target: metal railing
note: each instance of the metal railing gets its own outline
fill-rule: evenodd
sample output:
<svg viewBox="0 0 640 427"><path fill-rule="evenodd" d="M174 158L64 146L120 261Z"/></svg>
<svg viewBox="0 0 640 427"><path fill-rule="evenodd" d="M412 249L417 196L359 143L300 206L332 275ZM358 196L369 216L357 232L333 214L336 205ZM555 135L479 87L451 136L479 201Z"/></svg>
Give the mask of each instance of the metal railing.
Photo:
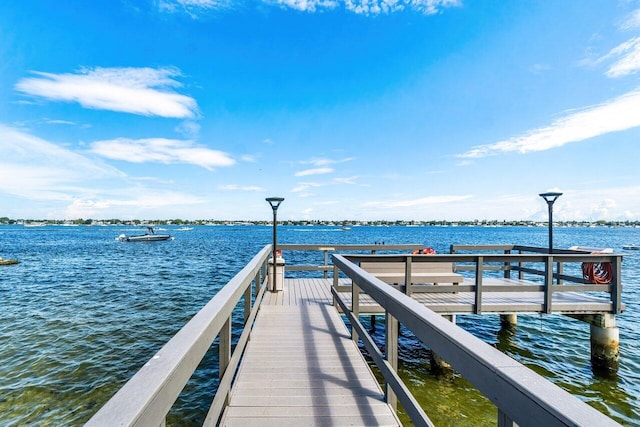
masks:
<svg viewBox="0 0 640 427"><path fill-rule="evenodd" d="M399 400L415 426L432 426L431 422L412 396L397 374L397 322L399 322L441 357L498 407L498 426L566 426L596 425L601 426L619 425L616 422L493 347L470 334L406 295L370 274L344 256L335 254L332 258L334 266L352 280L352 305L350 309L336 289L332 288L334 298L351 324L354 340L360 337L386 382L385 392L387 400L392 406ZM385 355L379 350L359 320L358 296L361 290L366 293L384 308L386 317Z"/></svg>
<svg viewBox="0 0 640 427"><path fill-rule="evenodd" d="M120 425L133 426L164 425L167 414L207 352L218 337L219 371L220 378L218 388L203 425L216 425L227 403L233 379L249 338L252 326L260 306L251 302L259 302L266 289L267 280L267 261L270 255L271 245L267 245L237 274L107 402L88 422L87 426L107 426ZM334 266L328 265L328 252L340 251L368 252L407 251L418 249L422 245L278 245L285 251L319 251L324 253L324 264L307 266L302 265L288 266L287 271L322 271L326 276L333 268L334 284L338 281L338 269L344 277L350 277L361 288L384 303L390 319L397 319L415 332L417 337L427 343L464 375L474 376L474 367L479 364L490 370L499 367L492 376L483 370L480 381L501 384L506 381L517 381L510 376L529 378L520 364L510 375L513 367L511 359L502 359L491 351L490 361L485 361L487 345L478 340L458 342L460 329L361 269L341 255L332 254ZM400 380L387 372L396 366L391 362L387 368L381 368L387 382L396 385L387 394L391 400L397 395L410 416L424 414ZM232 347L232 315L244 298L243 323L237 343ZM524 397L500 396L498 406L505 409L503 419L515 419L512 413ZM482 266L477 255L436 255L428 261L474 262ZM357 320L357 292L353 311L342 309L348 315L356 334L366 337L366 332ZM412 257L412 262L423 262L428 256L383 254L374 257L378 260L396 261ZM515 257L511 263L545 259L540 255L497 255L496 262L505 263L510 259L498 257ZM386 359L397 360L397 350L390 344L385 358L370 347L369 352L384 367ZM353 261L365 257L368 261L372 255L348 255ZM561 261L566 257L587 255L554 255L554 260ZM550 396L565 398L552 387ZM469 290L482 289L481 283L467 287ZM573 414L575 402L571 400L567 410ZM544 384L537 387L545 390L552 384L542 380ZM609 256L601 260L616 262L619 270L619 262ZM389 336L393 336L393 322L389 321ZM620 276L618 271L616 283L609 285L615 290ZM484 256L485 261L494 261L492 257ZM598 285L597 290L603 290L605 286ZM467 289L460 285L456 291ZM334 298L339 298L334 288ZM544 417L532 419L548 420Z"/></svg>
<svg viewBox="0 0 640 427"><path fill-rule="evenodd" d="M296 265L288 266L286 270L293 271L317 271L322 272L324 278L328 278L328 273L333 270L333 266L329 264L329 254L335 252L345 253L352 252L368 252L373 255L379 252L387 252L398 251L407 252L424 247L420 244L390 244L368 245L322 244L324 245L298 244L279 244L278 248L284 251L317 251L323 253L323 264L317 265ZM283 251L283 256L287 256Z"/></svg>
<svg viewBox="0 0 640 427"><path fill-rule="evenodd" d="M88 422L86 426L163 426L168 413L186 384L213 343L218 337L219 373L220 378L218 388L203 425L216 425L227 403L232 381L249 338L252 326L259 308L259 304L252 305L252 300L260 302L268 284L267 261L273 246L267 245L235 276L111 398ZM277 245L282 250L321 251L327 253L335 250L364 252L412 250L422 245ZM232 314L244 296L244 320L238 341L232 351ZM334 268L328 265L321 266L287 266L288 271L329 271Z"/></svg>
<svg viewBox="0 0 640 427"><path fill-rule="evenodd" d="M255 300L259 302L266 288L265 271L271 245L267 245L232 279L169 341L88 421L87 426L160 426L165 424L166 416L181 392L214 341L218 337L220 381L216 395L205 420L205 425L215 425L227 401L232 380L249 337L250 329L259 308L257 304L251 307L253 284L255 284ZM239 302L244 296L244 323L242 332L232 354L231 350L232 322L231 316Z"/></svg>
<svg viewBox="0 0 640 427"><path fill-rule="evenodd" d="M607 313L618 314L624 310L621 295L622 291L621 270L622 256L613 254L592 254L566 250L552 254L511 253L495 254L463 254L457 253L446 255L344 255L352 263L373 262L405 263L405 279L403 287L406 293L407 283L411 284L412 265L423 262L436 263L453 263L455 271L474 271L473 284L463 284L455 285L442 283L437 286L411 286L411 293L450 293L473 292L475 303L471 313L479 314L483 312L482 296L484 291L489 292L544 292L543 303L536 307L531 306L531 310L543 313L554 313L553 294L564 292L602 293L607 295L610 303ZM566 264L575 265L577 270L582 263L610 263L612 272L611 282L607 284L595 284L581 276L574 276L563 273ZM504 271L504 278L511 278L511 272L518 272L518 284L500 284L482 285L485 272ZM508 251L515 249L522 252L538 248L511 246L474 246L473 249L492 250L503 248ZM530 265L540 265L540 268L531 268ZM524 280L528 277L534 280Z"/></svg>

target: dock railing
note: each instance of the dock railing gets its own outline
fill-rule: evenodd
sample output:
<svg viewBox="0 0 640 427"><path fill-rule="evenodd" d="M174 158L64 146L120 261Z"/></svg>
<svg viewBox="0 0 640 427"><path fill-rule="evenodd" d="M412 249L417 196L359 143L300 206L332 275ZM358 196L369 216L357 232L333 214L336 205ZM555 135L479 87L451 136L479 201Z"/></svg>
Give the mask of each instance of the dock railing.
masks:
<svg viewBox="0 0 640 427"><path fill-rule="evenodd" d="M233 379L250 336L252 326L260 306L253 301L260 301L267 287L267 263L272 247L267 245L237 274L113 396L88 422L87 426L163 426L171 408L209 349L215 346L214 342L218 338L219 384L204 423L209 426L216 424L227 403ZM574 398L547 408L547 401L566 397L547 381L524 371L525 368L481 341L470 338L462 330L358 267L354 262L360 257L372 258L372 255L357 254L349 255L350 261L343 255L332 254L333 266L328 264L328 254L337 251L384 253L373 257L379 260L399 261L411 257L412 262L424 262L429 255L403 255L385 253L411 251L423 245L293 245L281 244L279 248L285 251L319 251L324 254L322 265L287 265L287 271L320 271L326 277L333 270L334 288L339 276L349 277L363 290L384 303L390 319L397 319L409 328L479 389L488 393L500 391L500 395L491 397L501 409L501 425L507 425L523 402L539 399L537 393L547 394L550 398L534 404L548 409L532 409L531 414L559 411L554 415L531 420L557 420L548 425L558 425L560 420L568 419L588 405L576 403ZM530 262L543 262L548 266L553 262L578 262L584 258L596 262L614 262L614 282L608 286L598 285L593 289L600 291L607 289L617 295L618 307L620 303L619 265L621 257L578 254L554 254L551 261L547 255L508 254L488 256L451 254L434 256L427 261L460 262L475 263L479 272L490 269L486 262L510 263L510 270L526 268L515 264ZM407 402L414 398L397 383L393 393L389 390L389 396L398 395L410 416L425 412ZM232 345L233 314L243 310L241 330L237 342ZM346 310L357 334L364 336L365 331L357 321L357 296L353 312ZM518 389L518 393L511 393L516 385L523 385L528 381L539 382L533 389L536 395L534 399L527 388ZM390 345L385 357L397 360L397 351ZM587 411L594 420L610 420L599 413ZM567 280L562 275L556 276L545 272L545 279L551 283L553 277ZM399 382L387 373L384 378L391 384ZM523 426L537 424L521 420ZM461 284L456 291L463 291ZM482 366L482 373L475 373Z"/></svg>
<svg viewBox="0 0 640 427"><path fill-rule="evenodd" d="M334 286L332 292L335 300L340 306L351 325L354 339L362 338L364 345L384 378L386 400L394 407L398 400L416 426L429 426L433 425L397 374L398 344L398 322L411 331L417 338L450 364L457 371L498 407L498 426L574 426L593 425L601 426L618 425L617 423L523 365L497 350L361 268L354 262L339 254L333 254L334 267L352 280L352 307L348 306ZM359 320L358 296L361 290L366 293L384 308L386 317L385 352L381 352Z"/></svg>
<svg viewBox="0 0 640 427"><path fill-rule="evenodd" d="M295 251L314 252L321 252L323 255L323 264L306 265L300 264L291 265L286 267L288 271L322 272L324 278L328 278L329 272L333 270L333 266L329 264L329 254L336 252L343 253L354 252L367 252L373 255L379 252L392 252L396 251L403 252L410 252L416 249L422 248L423 244L391 244L365 245L325 244L321 245L311 244L278 244L278 248L283 251L283 255L286 259L289 252Z"/></svg>
<svg viewBox="0 0 640 427"><path fill-rule="evenodd" d="M266 265L272 249L272 245L267 245L238 273L173 337L89 420L86 426L163 426L168 413L207 352L218 337L219 385L203 425L211 426L216 425L227 402L233 379L250 336L252 326L260 306L253 301L260 301L267 287L269 270ZM290 245L282 244L277 247L286 251L319 251L325 253L325 265L288 265L287 271L331 271L333 267L327 265L328 252L336 250L375 253L379 251L404 251L418 248L422 245ZM242 330L232 353L232 317L242 300L244 306Z"/></svg>
<svg viewBox="0 0 640 427"><path fill-rule="evenodd" d="M621 299L622 288L621 277L622 256L614 254L594 254L578 251L556 249L553 254L543 253L541 248L511 245L489 246L467 246L457 245L452 247L452 254L424 255L401 254L383 255L344 255L352 263L372 263L377 262L404 263L405 267L404 292L447 293L474 292L475 303L470 313L479 314L483 312L483 292L544 292L544 299L540 307L532 307L532 312L553 313L553 293L570 292L599 293L607 296L610 303L609 314L619 314L625 309ZM409 292L406 284L412 282L411 277L412 265L423 262L436 263L452 263L456 272L474 271L473 284L440 284L436 286L409 286ZM581 267L583 263L608 264L611 270L610 283L596 284L583 276ZM486 274L501 272L504 278L511 278L511 272L518 272L518 284L496 284L486 285L482 282ZM565 274L565 265L569 265L576 275ZM482 253L458 253L462 251L482 251ZM348 291L348 287L341 286L337 289ZM497 250L505 253L486 253ZM335 271L334 278L339 273Z"/></svg>
<svg viewBox="0 0 640 427"><path fill-rule="evenodd" d="M265 291L267 282L265 278L266 263L271 251L271 244L264 248L233 278L174 336L89 420L86 426L163 426L167 415L177 398L218 336L220 379L217 392L207 415L204 425L215 425L227 401L232 380L249 337L250 329L257 314L259 305L252 306L252 300L259 301ZM243 329L232 355L232 315L242 298L244 301L244 320Z"/></svg>

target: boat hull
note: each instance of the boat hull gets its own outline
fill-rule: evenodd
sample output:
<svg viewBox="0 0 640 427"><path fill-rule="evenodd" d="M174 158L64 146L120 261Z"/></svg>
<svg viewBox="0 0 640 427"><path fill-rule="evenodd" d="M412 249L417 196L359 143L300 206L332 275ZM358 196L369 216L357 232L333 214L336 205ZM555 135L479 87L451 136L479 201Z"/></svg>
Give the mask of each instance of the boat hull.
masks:
<svg viewBox="0 0 640 427"><path fill-rule="evenodd" d="M143 242L160 241L167 240L171 238L171 235L158 235L154 234L152 235L148 235L130 236L126 237L122 240L129 242Z"/></svg>

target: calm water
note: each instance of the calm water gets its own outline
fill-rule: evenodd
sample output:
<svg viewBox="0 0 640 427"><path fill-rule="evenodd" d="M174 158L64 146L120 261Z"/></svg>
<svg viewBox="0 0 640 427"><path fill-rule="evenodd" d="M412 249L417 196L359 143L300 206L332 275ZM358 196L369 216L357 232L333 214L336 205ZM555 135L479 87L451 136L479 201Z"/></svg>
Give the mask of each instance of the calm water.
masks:
<svg viewBox="0 0 640 427"><path fill-rule="evenodd" d="M0 267L0 425L81 425L103 404L234 275L271 239L271 227L254 226L195 227L193 231L181 231L176 227L166 227L176 240L151 243L123 243L113 240L121 233L133 234L141 231L132 227L44 227L0 226L0 257L20 259L19 265ZM589 325L559 316L519 316L516 334L500 331L498 316L458 316L458 324L625 425L640 425L640 333L635 325L640 319L640 253L622 251L622 244L640 243L640 228L555 228L554 241L557 248L575 245L611 247L625 255L622 268L624 288L623 299L628 309L617 318L621 337L619 374L614 378L597 378L591 371L589 359ZM516 244L546 246L547 228L401 227L354 227L346 233L335 227L279 227L279 242L328 244L417 243L433 247L440 253L446 253L450 244ZM401 374L437 425L495 425L496 409L460 377L439 378L428 373L427 351L404 330L401 351ZM213 394L217 376L214 347L188 386L168 419L169 426L200 424ZM373 335L380 340L383 327ZM322 263L321 253L312 261ZM203 384L206 391L193 391Z"/></svg>

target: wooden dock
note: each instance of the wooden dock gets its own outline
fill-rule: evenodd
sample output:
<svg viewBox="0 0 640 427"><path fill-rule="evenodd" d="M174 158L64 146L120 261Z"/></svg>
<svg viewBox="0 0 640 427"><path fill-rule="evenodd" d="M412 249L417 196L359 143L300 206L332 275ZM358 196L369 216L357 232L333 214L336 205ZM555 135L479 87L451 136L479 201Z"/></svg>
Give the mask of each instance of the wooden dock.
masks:
<svg viewBox="0 0 640 427"><path fill-rule="evenodd" d="M400 425L394 409L399 403L415 425L433 425L426 414L397 373L398 355L397 326L399 322L497 406L498 425L618 425L614 421L483 341L463 330L441 315L471 313L511 313L504 316L511 324L515 313L563 313L591 324L591 365L617 371L619 338L614 316L625 310L621 297L621 256L570 251L548 254L541 249L513 245L452 248L452 254L428 256L407 254L352 255L332 254L329 266L329 251L379 252L381 245L282 245L283 250L323 251L324 265L288 265L287 270L297 278L285 278L282 292L267 291L268 260L274 249L268 244L257 254L87 422L87 426L125 425L130 426L165 425L166 417L190 378L217 340L220 383L202 425L268 425ZM475 271L475 278L466 277L457 284L428 284L429 280L412 276L416 262L454 263L454 271ZM357 265L362 262L404 262L404 286L385 283ZM359 315L385 313L385 345L382 351L359 320ZM566 274L584 264L607 266L609 283ZM358 336L385 382L386 396L354 341ZM385 245L383 250L409 252L420 245ZM458 254L453 251L472 250L505 250L504 254ZM323 278L301 278L296 271L322 272ZM244 305L244 321L240 324L234 319L240 304ZM358 298L352 301L354 282L361 289ZM343 320L349 322L356 335L352 339ZM519 279L509 279L514 272Z"/></svg>
<svg viewBox="0 0 640 427"><path fill-rule="evenodd" d="M352 340L343 321L337 311L331 304L330 281L322 279L285 279L283 292L266 292L264 297L226 409L220 426L339 426L343 425L378 426L399 426L400 422L391 408L385 401L383 393L367 363Z"/></svg>

